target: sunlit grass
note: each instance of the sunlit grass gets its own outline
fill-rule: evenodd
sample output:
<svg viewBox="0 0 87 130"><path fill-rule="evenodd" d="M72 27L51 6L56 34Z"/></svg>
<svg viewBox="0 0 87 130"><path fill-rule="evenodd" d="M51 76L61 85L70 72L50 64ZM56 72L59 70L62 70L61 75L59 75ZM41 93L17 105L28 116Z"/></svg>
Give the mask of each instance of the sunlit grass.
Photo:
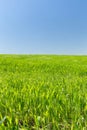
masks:
<svg viewBox="0 0 87 130"><path fill-rule="evenodd" d="M0 129L3 130L86 130L87 128L87 57L85 56L67 56L45 55L1 55L0 58Z"/></svg>

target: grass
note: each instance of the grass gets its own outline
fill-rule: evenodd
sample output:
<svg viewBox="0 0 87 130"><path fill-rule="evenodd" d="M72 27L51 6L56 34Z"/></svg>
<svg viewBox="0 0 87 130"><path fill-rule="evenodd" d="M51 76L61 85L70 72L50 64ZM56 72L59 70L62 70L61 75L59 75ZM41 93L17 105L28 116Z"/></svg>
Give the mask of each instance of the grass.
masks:
<svg viewBox="0 0 87 130"><path fill-rule="evenodd" d="M0 130L87 130L87 57L85 56L67 56L47 55L0 55Z"/></svg>

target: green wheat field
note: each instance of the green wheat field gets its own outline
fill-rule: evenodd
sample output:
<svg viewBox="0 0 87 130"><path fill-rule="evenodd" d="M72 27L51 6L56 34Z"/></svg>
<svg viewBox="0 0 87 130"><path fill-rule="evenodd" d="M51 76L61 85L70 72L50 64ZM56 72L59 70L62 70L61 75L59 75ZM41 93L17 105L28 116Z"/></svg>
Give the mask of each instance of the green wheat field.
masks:
<svg viewBox="0 0 87 130"><path fill-rule="evenodd" d="M47 55L0 55L0 130L87 130L87 56L69 56Z"/></svg>

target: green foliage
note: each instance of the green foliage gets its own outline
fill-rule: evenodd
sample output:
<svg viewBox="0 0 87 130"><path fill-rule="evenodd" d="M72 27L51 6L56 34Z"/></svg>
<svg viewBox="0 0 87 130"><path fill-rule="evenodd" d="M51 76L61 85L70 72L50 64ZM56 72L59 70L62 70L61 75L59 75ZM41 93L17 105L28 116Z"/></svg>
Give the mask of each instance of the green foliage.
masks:
<svg viewBox="0 0 87 130"><path fill-rule="evenodd" d="M0 55L0 129L3 130L78 130L86 130L87 128L87 57L85 56L68 56L46 55Z"/></svg>

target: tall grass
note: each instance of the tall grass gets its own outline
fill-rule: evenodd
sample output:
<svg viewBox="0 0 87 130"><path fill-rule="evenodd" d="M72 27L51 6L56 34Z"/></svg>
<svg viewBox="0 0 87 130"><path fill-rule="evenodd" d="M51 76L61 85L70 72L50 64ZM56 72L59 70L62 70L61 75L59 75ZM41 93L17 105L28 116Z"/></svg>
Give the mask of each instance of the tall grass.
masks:
<svg viewBox="0 0 87 130"><path fill-rule="evenodd" d="M86 130L87 128L87 57L85 56L66 56L46 55L0 55L0 129L3 130Z"/></svg>

